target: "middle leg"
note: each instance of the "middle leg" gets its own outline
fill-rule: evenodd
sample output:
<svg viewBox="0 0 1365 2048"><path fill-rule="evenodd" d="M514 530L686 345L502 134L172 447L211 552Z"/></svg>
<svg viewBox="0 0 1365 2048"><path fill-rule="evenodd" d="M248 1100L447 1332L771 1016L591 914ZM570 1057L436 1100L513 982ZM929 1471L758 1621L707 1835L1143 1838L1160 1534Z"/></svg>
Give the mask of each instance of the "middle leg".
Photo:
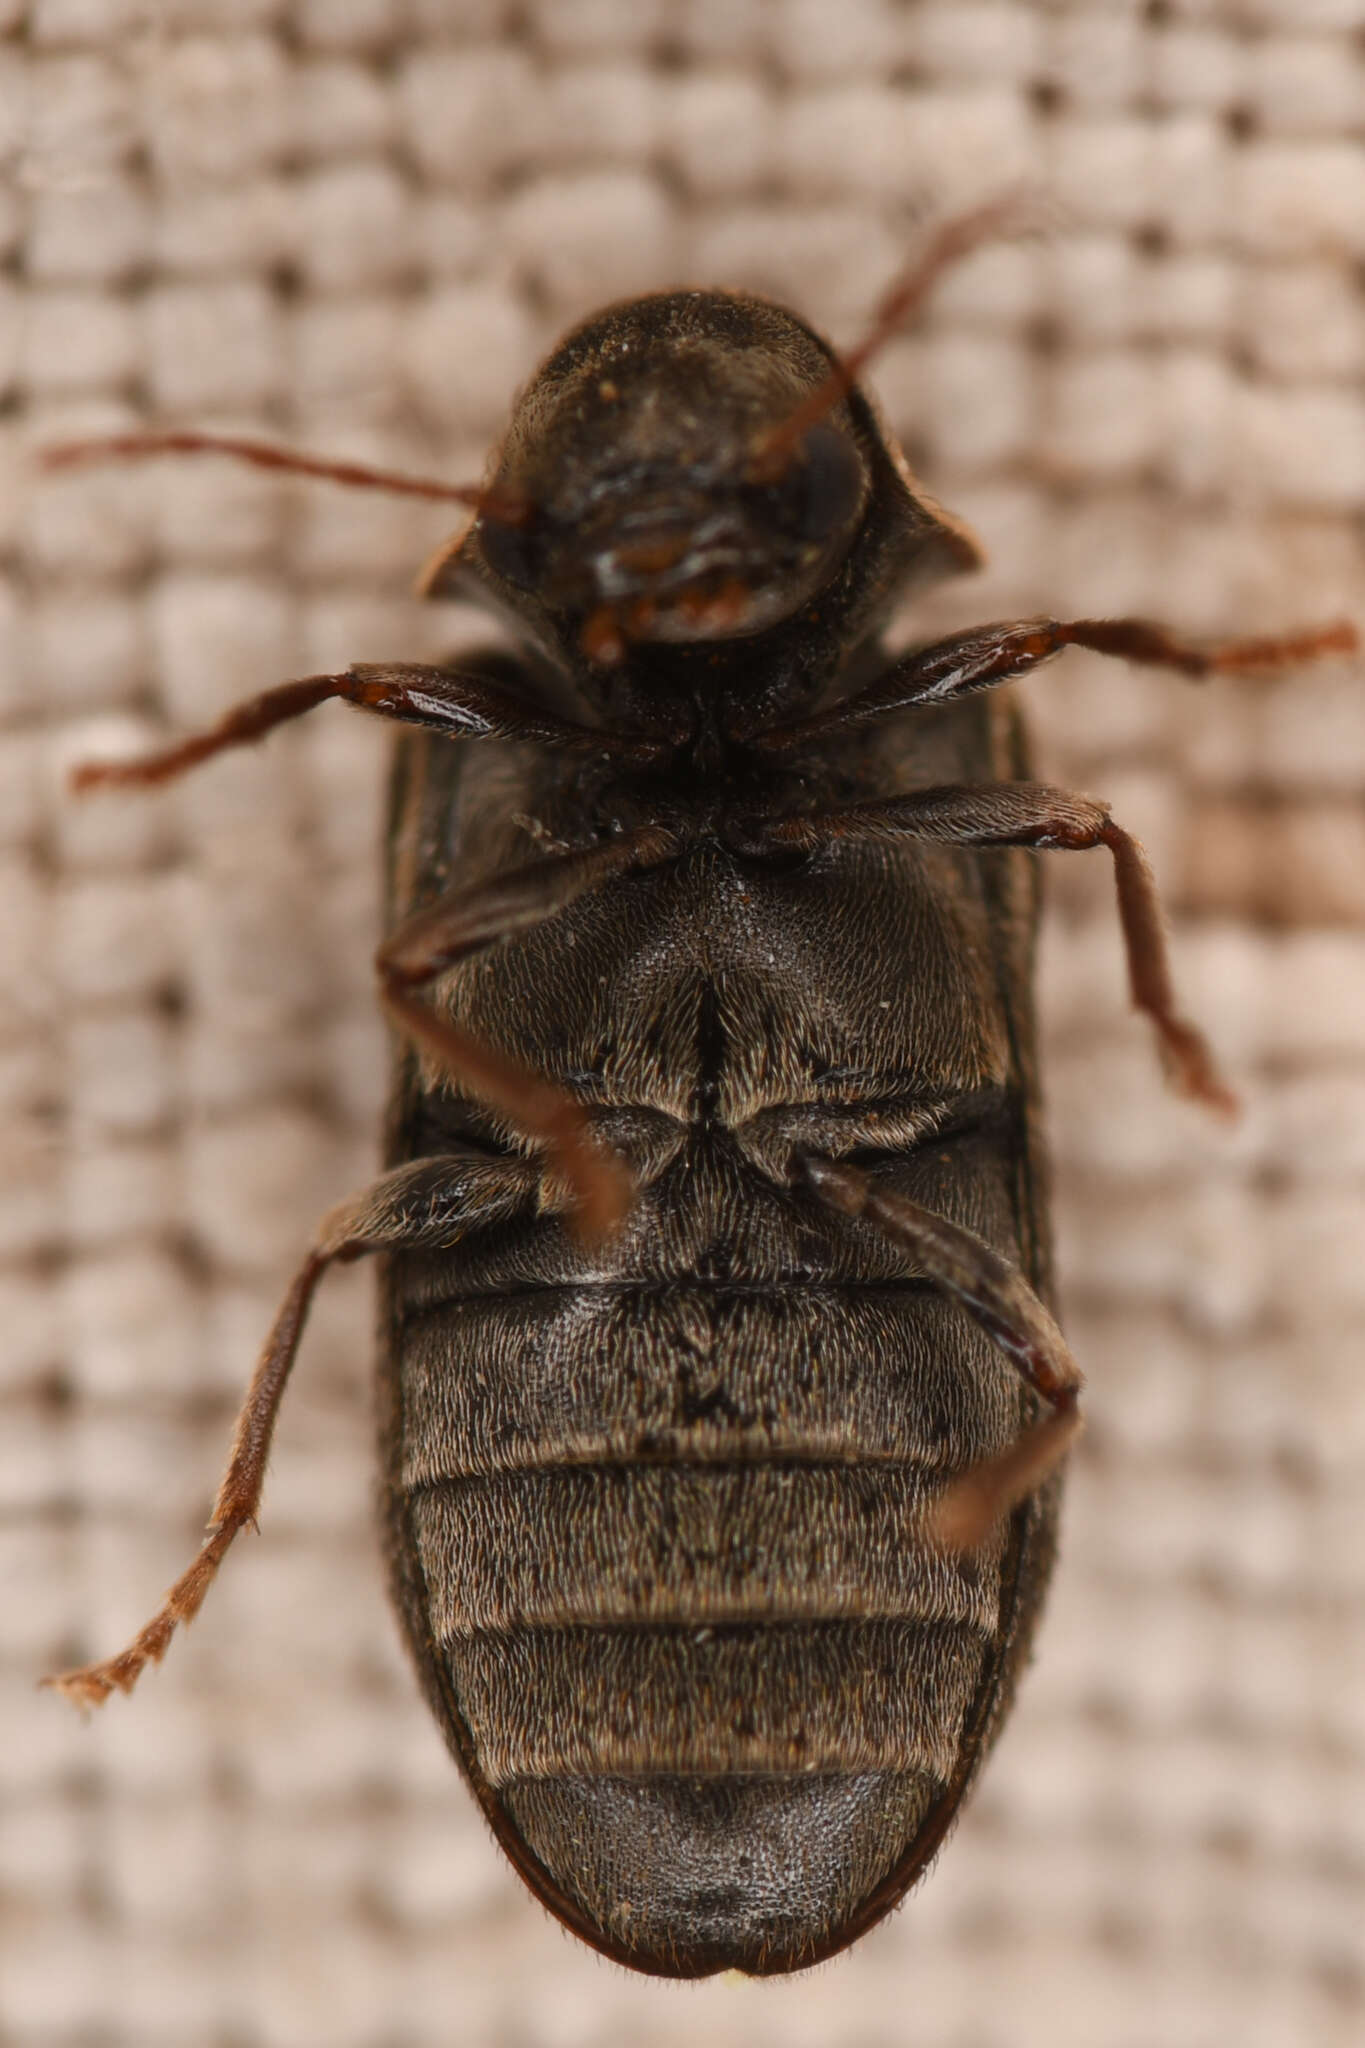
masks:
<svg viewBox="0 0 1365 2048"><path fill-rule="evenodd" d="M817 850L841 839L918 840L981 847L1017 846L1041 850L1108 850L1112 856L1133 1006L1150 1017L1167 1077L1177 1089L1227 1117L1238 1113L1238 1099L1220 1074L1203 1034L1178 1012L1156 883L1142 845L1114 822L1105 804L1041 784L1005 783L979 786L948 785L826 813L766 822L755 829L755 836L771 845Z"/></svg>
<svg viewBox="0 0 1365 2048"><path fill-rule="evenodd" d="M529 1137L545 1146L551 1170L570 1185L576 1203L570 1224L589 1238L609 1235L622 1220L634 1190L624 1167L594 1144L585 1111L567 1092L545 1081L529 1067L467 1033L420 996L443 972L499 941L529 931L585 893L614 878L665 863L681 850L676 836L659 827L643 827L601 847L550 856L477 886L453 892L409 918L385 941L376 958L382 1001L402 1031L454 1082L504 1114Z"/></svg>

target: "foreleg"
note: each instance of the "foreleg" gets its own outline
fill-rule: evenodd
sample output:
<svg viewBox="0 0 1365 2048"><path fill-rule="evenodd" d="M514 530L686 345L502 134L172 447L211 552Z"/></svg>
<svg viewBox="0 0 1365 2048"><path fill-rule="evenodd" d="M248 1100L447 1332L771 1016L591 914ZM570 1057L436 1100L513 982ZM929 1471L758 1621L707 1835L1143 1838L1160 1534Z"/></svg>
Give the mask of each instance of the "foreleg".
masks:
<svg viewBox="0 0 1365 2048"><path fill-rule="evenodd" d="M1201 643L1182 637L1161 624L1137 618L1061 620L1039 618L986 625L908 653L867 690L805 721L743 736L758 750L776 754L914 706L939 704L1001 685L1026 674L1070 645L1171 670L1198 681L1216 674L1255 674L1357 649L1358 633L1346 620L1279 636Z"/></svg>
<svg viewBox="0 0 1365 2048"><path fill-rule="evenodd" d="M481 738L533 742L566 751L608 753L630 763L647 762L666 750L667 742L633 738L575 724L548 714L476 675L412 664L358 664L345 672L297 679L272 688L231 708L216 725L146 756L127 761L100 761L81 764L73 771L72 784L79 791L108 786L143 787L168 781L223 751L259 740L275 728L335 699L400 723L418 726L460 739Z"/></svg>

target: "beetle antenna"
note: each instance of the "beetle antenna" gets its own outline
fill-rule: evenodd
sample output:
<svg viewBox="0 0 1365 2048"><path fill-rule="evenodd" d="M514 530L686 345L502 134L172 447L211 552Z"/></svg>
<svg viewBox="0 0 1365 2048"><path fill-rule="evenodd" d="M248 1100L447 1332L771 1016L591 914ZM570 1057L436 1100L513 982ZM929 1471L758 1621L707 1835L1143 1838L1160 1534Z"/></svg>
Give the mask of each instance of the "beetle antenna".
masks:
<svg viewBox="0 0 1365 2048"><path fill-rule="evenodd" d="M525 499L470 485L457 485L360 464L311 456L251 438L182 431L150 431L59 443L44 450L39 458L43 468L52 471L111 461L138 460L162 455L219 454L258 467L317 478L350 487L376 490L472 507L509 525L523 522L531 510Z"/></svg>
<svg viewBox="0 0 1365 2048"><path fill-rule="evenodd" d="M941 274L985 242L1038 228L1042 217L1037 193L1022 186L976 208L955 214L942 221L924 249L899 273L882 297L861 340L834 363L829 373L786 418L760 436L752 451L748 474L752 482L774 482L786 469L804 436L843 400L869 362L920 310Z"/></svg>

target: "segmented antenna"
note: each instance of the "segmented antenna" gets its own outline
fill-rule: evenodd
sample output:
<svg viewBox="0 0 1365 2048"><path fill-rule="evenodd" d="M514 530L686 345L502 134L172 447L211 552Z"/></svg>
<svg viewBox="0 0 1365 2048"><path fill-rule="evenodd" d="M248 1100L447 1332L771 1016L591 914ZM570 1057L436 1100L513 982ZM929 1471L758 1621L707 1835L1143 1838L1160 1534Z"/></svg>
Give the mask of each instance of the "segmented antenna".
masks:
<svg viewBox="0 0 1365 2048"><path fill-rule="evenodd" d="M529 501L519 495L413 476L361 464L311 456L256 439L185 431L146 431L73 441L49 447L39 456L43 468L52 471L114 461L137 460L164 455L209 454L228 457L257 467L320 479L349 487L369 489L468 506L502 524L524 523L531 510Z"/></svg>
<svg viewBox="0 0 1365 2048"><path fill-rule="evenodd" d="M804 436L832 410L850 390L869 361L919 312L941 274L985 242L1038 228L1042 223L1042 210L1036 193L1016 189L993 201L952 216L941 223L925 247L899 274L880 300L862 340L836 361L828 374L786 418L760 436L752 451L748 472L751 482L772 483L783 474Z"/></svg>

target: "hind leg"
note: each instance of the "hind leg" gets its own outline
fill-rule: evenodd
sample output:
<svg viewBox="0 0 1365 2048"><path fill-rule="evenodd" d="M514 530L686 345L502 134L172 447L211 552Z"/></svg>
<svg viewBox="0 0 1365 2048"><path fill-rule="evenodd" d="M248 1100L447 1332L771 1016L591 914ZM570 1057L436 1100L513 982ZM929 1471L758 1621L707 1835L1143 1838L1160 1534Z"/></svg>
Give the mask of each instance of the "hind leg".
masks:
<svg viewBox="0 0 1365 2048"><path fill-rule="evenodd" d="M43 1680L82 1706L100 1705L113 1690L130 1691L147 1663L161 1661L177 1626L194 1619L229 1548L242 1528L255 1524L275 1422L317 1285L328 1267L375 1252L452 1248L471 1232L504 1220L537 1200L543 1176L535 1162L448 1154L404 1164L325 1217L286 1295L260 1355L240 1411L227 1464L200 1551L170 1589L155 1616L123 1651L110 1659Z"/></svg>
<svg viewBox="0 0 1365 2048"><path fill-rule="evenodd" d="M901 1195L880 1189L868 1174L843 1162L807 1155L799 1161L799 1178L827 1209L874 1225L910 1254L931 1281L968 1311L1043 1403L1047 1411L1004 1451L955 1477L936 1502L930 1516L929 1533L944 1549L975 1549L1009 1510L1040 1486L1063 1458L1082 1426L1078 1403L1082 1376L1051 1313L1018 1270L975 1233Z"/></svg>
<svg viewBox="0 0 1365 2048"><path fill-rule="evenodd" d="M932 1283L961 1304L1041 1400L1047 1411L999 1455L968 1467L937 1497L929 1518L929 1535L946 1550L974 1550L1017 1502L1034 1492L1063 1459L1081 1429L1081 1373L1054 1318L1017 1268L979 1236L901 1194L890 1194L856 1166L806 1154L798 1163L798 1175L812 1196L841 1215L869 1222L908 1252Z"/></svg>

